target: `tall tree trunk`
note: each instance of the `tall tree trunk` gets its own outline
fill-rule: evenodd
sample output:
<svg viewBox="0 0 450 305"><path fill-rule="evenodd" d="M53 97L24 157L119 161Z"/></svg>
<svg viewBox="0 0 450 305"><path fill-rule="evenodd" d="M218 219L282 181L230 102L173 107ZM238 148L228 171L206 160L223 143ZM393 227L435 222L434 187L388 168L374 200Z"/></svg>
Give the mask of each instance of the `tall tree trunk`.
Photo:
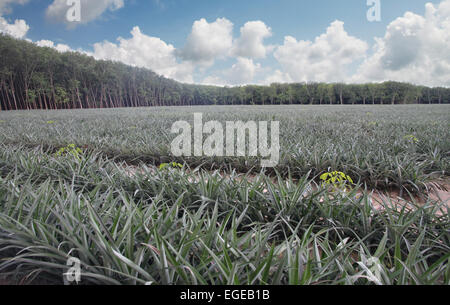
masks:
<svg viewBox="0 0 450 305"><path fill-rule="evenodd" d="M43 109L43 103L41 98L41 94L39 92L38 96L39 104L39 109Z"/></svg>
<svg viewBox="0 0 450 305"><path fill-rule="evenodd" d="M76 88L76 92L79 108L79 109L83 109L83 108L79 92L79 88L77 86Z"/></svg>
<svg viewBox="0 0 450 305"><path fill-rule="evenodd" d="M12 110L12 106L9 94L8 89L6 85L6 82L3 82L3 88L7 99L8 105L9 110Z"/></svg>
<svg viewBox="0 0 450 305"><path fill-rule="evenodd" d="M45 93L43 93L43 98L45 109L46 110L48 110L47 97Z"/></svg>

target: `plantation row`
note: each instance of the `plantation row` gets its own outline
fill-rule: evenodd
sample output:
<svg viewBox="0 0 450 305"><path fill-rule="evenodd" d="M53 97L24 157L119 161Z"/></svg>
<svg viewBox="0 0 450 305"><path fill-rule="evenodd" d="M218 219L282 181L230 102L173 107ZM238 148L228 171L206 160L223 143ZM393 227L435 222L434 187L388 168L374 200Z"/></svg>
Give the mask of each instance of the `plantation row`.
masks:
<svg viewBox="0 0 450 305"><path fill-rule="evenodd" d="M306 176L298 180L277 178L274 182L262 173L251 180L233 173L229 178L201 170L164 168L155 171L145 167L132 176L125 166L94 153L69 154L0 144L0 272L9 282L62 284L69 256L81 260L81 284L368 284L450 284L450 240L448 207L446 203L429 201L424 206L408 203L416 207L410 210L387 201L382 209L376 210L368 193L358 197L355 190L329 193L326 187L317 186Z"/></svg>
<svg viewBox="0 0 450 305"><path fill-rule="evenodd" d="M411 105L407 106L278 106L252 107L248 106L222 107L188 107L90 110L16 112L0 113L0 143L21 144L31 147L42 146L55 152L71 144L85 151L100 151L111 157L131 163L144 162L155 165L167 162L176 162L194 167L201 165L206 169L214 169L259 172L260 158L216 157L173 157L170 148L171 142L177 134L170 134L172 124L179 120L185 120L192 123L194 113L203 113L203 121L217 120L223 123L227 121L280 121L280 162L276 169L284 176L302 177L309 173L311 177L335 170L346 173L356 182L364 183L373 188L395 187L415 191L423 190L427 182L440 177L447 176L449 172L450 144L449 105Z"/></svg>
<svg viewBox="0 0 450 305"><path fill-rule="evenodd" d="M442 87L433 88L389 81L379 84L305 83L283 84L272 84L268 86L251 85L232 88L183 84L160 76L150 70L128 66L122 63L107 61L98 61L86 55L75 52L60 53L52 48L39 47L32 43L0 34L0 110L47 109L102 108L150 106L213 105L255 105L312 104L437 104L450 103L450 89Z"/></svg>

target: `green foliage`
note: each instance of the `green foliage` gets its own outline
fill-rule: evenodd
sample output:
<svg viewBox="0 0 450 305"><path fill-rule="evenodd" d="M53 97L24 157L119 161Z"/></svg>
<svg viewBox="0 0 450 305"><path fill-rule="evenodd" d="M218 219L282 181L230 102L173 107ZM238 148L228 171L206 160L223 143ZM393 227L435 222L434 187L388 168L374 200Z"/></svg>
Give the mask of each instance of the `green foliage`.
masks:
<svg viewBox="0 0 450 305"><path fill-rule="evenodd" d="M420 143L419 142L419 139L413 135L407 135L403 137L405 138L404 139L411 143L416 144Z"/></svg>
<svg viewBox="0 0 450 305"><path fill-rule="evenodd" d="M82 149L78 147L77 148L75 144L69 144L68 146L60 148L55 154L56 157L67 156L72 156L79 160L81 160L81 157L83 153Z"/></svg>
<svg viewBox="0 0 450 305"><path fill-rule="evenodd" d="M183 168L183 165L179 163L175 162L172 162L168 163L164 163L160 164L159 169L162 170L170 168L173 168L178 169Z"/></svg>
<svg viewBox="0 0 450 305"><path fill-rule="evenodd" d="M55 88L55 100L57 104L65 104L69 102L70 101L67 93L65 88L59 86Z"/></svg>
<svg viewBox="0 0 450 305"><path fill-rule="evenodd" d="M323 185L328 186L332 186L335 188L339 189L343 189L349 186L354 185L354 183L350 176L349 176L342 172L336 171L332 171L334 172L329 172L325 173L320 176L320 180L321 180Z"/></svg>

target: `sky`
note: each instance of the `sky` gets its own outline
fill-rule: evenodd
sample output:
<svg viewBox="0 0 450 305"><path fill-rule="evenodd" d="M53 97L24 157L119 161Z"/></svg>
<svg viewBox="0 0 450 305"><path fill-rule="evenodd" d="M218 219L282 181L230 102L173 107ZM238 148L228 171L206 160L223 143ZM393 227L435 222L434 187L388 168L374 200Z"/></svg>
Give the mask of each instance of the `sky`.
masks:
<svg viewBox="0 0 450 305"><path fill-rule="evenodd" d="M450 0L425 1L417 0L220 0L0 0L0 32L63 52L76 51L101 59L112 60L150 69L161 75L187 83L233 86L251 84L269 84L275 82L337 82L356 83L392 80L424 85L450 87Z"/></svg>

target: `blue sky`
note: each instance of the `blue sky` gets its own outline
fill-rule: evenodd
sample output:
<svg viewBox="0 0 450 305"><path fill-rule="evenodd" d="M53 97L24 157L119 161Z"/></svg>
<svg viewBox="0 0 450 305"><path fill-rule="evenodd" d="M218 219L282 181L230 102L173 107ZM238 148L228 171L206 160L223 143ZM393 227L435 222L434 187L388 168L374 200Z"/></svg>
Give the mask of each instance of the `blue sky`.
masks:
<svg viewBox="0 0 450 305"><path fill-rule="evenodd" d="M381 22L368 22L366 15L369 8L365 0L318 0L314 1L298 0L111 0L82 1L82 23L68 23L63 19L66 8L62 8L67 0L0 0L0 30L46 46L58 47L63 51L68 48L85 52L95 57L122 61L128 64L147 67L163 75L187 82L235 85L250 83L259 83L305 81L343 81L348 82L381 81L389 79L432 85L450 86L450 60L445 53L450 54L449 37L450 0L436 1L408 0L381 0ZM23 28L15 34L15 20L23 20L28 27L26 34ZM195 46L204 46L209 52L198 51ZM246 35L241 35L241 28L245 28ZM429 66L433 61L440 61L434 66ZM139 31L131 32L137 26ZM443 50L435 52L438 47Z"/></svg>

